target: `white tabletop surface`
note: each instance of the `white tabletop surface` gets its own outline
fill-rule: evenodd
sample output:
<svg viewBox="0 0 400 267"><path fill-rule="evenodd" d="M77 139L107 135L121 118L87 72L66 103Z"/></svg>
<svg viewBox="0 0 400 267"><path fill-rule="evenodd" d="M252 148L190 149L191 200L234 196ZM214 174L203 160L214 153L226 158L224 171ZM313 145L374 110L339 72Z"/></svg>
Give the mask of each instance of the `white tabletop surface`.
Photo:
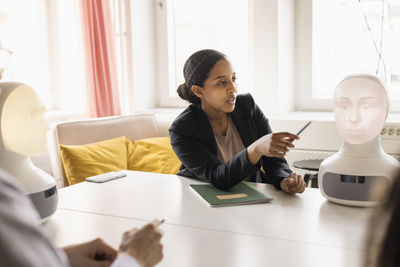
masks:
<svg viewBox="0 0 400 267"><path fill-rule="evenodd" d="M364 238L371 210L364 208L357 208L342 206L326 201L321 195L318 189L307 188L303 194L293 196L276 190L271 185L253 184L256 188L274 198L271 203L226 207L211 208L188 186L200 181L177 176L141 172L127 171L127 177L100 184L89 183L85 182L59 190L60 201L58 210L44 226L51 231L57 244L64 245L83 241L100 236L117 248L123 232L133 227L138 227L153 219L167 217L167 222L162 225L163 230L164 258L159 266L346 266L356 267L362 265L364 249Z"/></svg>

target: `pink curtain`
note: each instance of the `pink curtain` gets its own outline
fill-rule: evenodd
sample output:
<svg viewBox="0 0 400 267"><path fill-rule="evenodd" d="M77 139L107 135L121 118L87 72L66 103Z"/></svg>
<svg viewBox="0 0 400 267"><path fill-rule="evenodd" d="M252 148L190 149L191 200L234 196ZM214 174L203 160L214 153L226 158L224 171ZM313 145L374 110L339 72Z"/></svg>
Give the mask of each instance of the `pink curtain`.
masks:
<svg viewBox="0 0 400 267"><path fill-rule="evenodd" d="M87 81L89 112L90 117L100 117L117 115L121 115L118 88L118 82L116 64L113 23L111 17L111 11L108 0L80 0L83 29L83 35L85 62Z"/></svg>

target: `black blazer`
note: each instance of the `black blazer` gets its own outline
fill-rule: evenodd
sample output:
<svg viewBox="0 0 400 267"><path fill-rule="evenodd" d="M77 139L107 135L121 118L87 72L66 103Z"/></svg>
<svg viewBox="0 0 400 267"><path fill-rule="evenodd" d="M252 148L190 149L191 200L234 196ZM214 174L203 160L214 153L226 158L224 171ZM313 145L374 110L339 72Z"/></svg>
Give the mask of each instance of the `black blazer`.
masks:
<svg viewBox="0 0 400 267"><path fill-rule="evenodd" d="M175 120L169 129L171 144L176 154L182 163L178 175L189 177L197 178L203 181L208 182L221 189L228 189L248 177L253 181L273 184L278 189L280 189L280 182L291 173L291 171L285 159L281 158L262 156L256 166L252 165L247 158L247 150L245 149L225 163L221 163L217 158L216 142L212 128L206 115L200 105L190 104ZM230 115L237 129L245 148L261 137L272 132L268 120L256 104L250 94L246 94L237 96L235 109Z"/></svg>

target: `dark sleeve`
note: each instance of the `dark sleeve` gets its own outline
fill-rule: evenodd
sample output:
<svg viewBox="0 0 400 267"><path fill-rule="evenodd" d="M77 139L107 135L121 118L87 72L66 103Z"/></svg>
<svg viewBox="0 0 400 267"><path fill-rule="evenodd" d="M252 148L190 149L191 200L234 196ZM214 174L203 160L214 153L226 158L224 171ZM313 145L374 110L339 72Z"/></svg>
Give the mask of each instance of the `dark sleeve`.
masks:
<svg viewBox="0 0 400 267"><path fill-rule="evenodd" d="M281 190L280 184L282 180L288 176L292 172L289 167L286 160L283 158L262 156L259 162L259 165L262 166L264 171L265 171L265 175L261 174L261 177L264 183L269 183L274 185L277 189ZM253 102L253 108L252 117L254 120L257 131L257 137L260 138L267 134L272 133L268 120L253 99L252 104Z"/></svg>
<svg viewBox="0 0 400 267"><path fill-rule="evenodd" d="M10 182L14 178L4 178L10 175L0 172L0 244L1 266L26 267L24 266L37 267L51 267L55 266L60 267L67 267L69 264L64 252L56 248L48 238L47 238L39 227L39 216L30 201L23 192Z"/></svg>
<svg viewBox="0 0 400 267"><path fill-rule="evenodd" d="M248 161L246 148L236 155L227 162L222 164L219 161L216 157L200 139L197 139L192 136L181 134L176 131L170 130L171 144L176 154L184 166L184 170L181 174L185 176L185 172L190 172L191 176L212 184L219 189L226 190L230 188L256 172L257 168Z"/></svg>

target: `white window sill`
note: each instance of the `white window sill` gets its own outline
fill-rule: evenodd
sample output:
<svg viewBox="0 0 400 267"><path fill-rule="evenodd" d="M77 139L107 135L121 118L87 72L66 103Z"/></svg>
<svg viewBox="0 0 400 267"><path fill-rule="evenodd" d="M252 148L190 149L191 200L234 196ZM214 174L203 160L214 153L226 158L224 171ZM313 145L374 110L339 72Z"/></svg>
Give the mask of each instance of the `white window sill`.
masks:
<svg viewBox="0 0 400 267"><path fill-rule="evenodd" d="M304 111L293 111L281 115L275 116L268 116L268 114L265 114L268 119L273 120L296 121L309 121L307 120L326 122L334 122L334 117L333 112ZM46 111L46 117L47 121L51 124L64 121L83 119L87 118L84 113L71 113L63 111ZM180 108L152 108L148 109L136 110L135 113L147 113L154 114L161 117L176 117L186 108L184 107ZM386 121L386 123L400 123L400 113L393 112L388 114Z"/></svg>
<svg viewBox="0 0 400 267"><path fill-rule="evenodd" d="M278 120L282 120L303 121L309 121L307 120L326 122L333 122L334 120L334 116L333 112L328 112L308 111L293 111L295 112L291 112L277 116L273 116L268 119ZM400 121L400 113L396 112L393 112L388 114L386 121L386 123L399 123Z"/></svg>
<svg viewBox="0 0 400 267"><path fill-rule="evenodd" d="M187 107L184 107L180 108L153 108L145 109L135 110L135 113L143 113L158 114L162 114L171 115L175 114L178 115Z"/></svg>
<svg viewBox="0 0 400 267"><path fill-rule="evenodd" d="M295 112L291 112L277 116L268 116L268 114L265 114L266 117L271 120L300 121L306 121L310 120L315 121L327 121L331 122L335 120L332 112L319 112L309 111L305 112L301 111L297 111ZM152 108L150 109L146 109L138 110L134 113L147 113L154 114L157 116L178 116L185 108Z"/></svg>
<svg viewBox="0 0 400 267"><path fill-rule="evenodd" d="M306 111L295 111L287 113L281 115L268 117L266 113L266 117L272 120L283 120L302 121L310 121L308 120L317 121L322 121L329 122L334 121L334 117L333 112L326 112Z"/></svg>
<svg viewBox="0 0 400 267"><path fill-rule="evenodd" d="M291 112L276 116L268 116L268 114L265 114L268 119L273 120L283 120L288 121L286 120L299 121L309 121L307 120L326 122L330 122L334 121L334 116L333 112L309 111L295 111ZM181 108L156 108L137 110L136 113L148 113L163 116L173 116L173 115L177 116L186 108L185 107ZM387 118L386 123L400 123L400 113L396 112L391 112L393 113L389 113Z"/></svg>

